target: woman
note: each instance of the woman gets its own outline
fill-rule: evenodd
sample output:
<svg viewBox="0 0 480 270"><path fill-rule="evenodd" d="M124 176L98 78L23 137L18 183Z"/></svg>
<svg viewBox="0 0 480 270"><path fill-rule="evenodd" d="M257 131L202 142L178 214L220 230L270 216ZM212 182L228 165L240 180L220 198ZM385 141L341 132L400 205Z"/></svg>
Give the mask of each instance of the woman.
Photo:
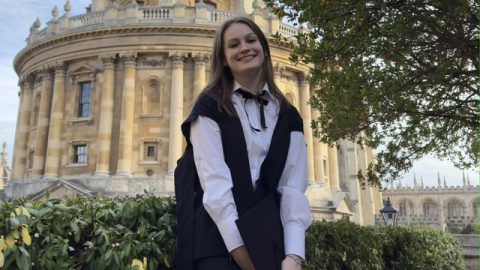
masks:
<svg viewBox="0 0 480 270"><path fill-rule="evenodd" d="M308 200L304 194L308 181L306 147L303 135L303 123L296 109L290 105L274 82L270 51L266 38L258 26L248 18L239 17L223 22L214 38L210 81L196 102L190 115L181 127L187 142L187 149L179 162L175 173L178 219L178 238L179 244L178 269L215 270L253 270L299 270L305 257L305 231L311 223Z"/></svg>

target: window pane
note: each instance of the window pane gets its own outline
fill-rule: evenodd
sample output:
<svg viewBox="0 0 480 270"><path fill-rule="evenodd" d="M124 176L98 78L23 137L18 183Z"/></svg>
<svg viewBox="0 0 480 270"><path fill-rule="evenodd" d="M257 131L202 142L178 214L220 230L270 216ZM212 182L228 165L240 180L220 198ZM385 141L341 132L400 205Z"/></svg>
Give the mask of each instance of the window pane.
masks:
<svg viewBox="0 0 480 270"><path fill-rule="evenodd" d="M75 146L74 151L74 163L85 163L86 161L86 146L84 145L80 146Z"/></svg>
<svg viewBox="0 0 480 270"><path fill-rule="evenodd" d="M82 83L80 86L80 91L81 89L79 101L78 117L87 117L89 116L89 112L90 106L89 108L91 96L91 83Z"/></svg>
<svg viewBox="0 0 480 270"><path fill-rule="evenodd" d="M155 148L153 147L148 147L148 152L147 156L150 157L154 157L154 152Z"/></svg>

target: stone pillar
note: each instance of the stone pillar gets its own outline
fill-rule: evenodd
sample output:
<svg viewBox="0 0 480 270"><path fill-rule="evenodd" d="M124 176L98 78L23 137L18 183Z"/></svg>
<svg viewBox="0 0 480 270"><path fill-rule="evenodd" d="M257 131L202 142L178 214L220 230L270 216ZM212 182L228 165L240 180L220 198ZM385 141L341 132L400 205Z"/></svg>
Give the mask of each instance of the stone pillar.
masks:
<svg viewBox="0 0 480 270"><path fill-rule="evenodd" d="M208 21L207 20L208 13L207 12L207 5L202 1L200 1L197 5L196 3L195 10L196 15L195 18L195 24L203 24Z"/></svg>
<svg viewBox="0 0 480 270"><path fill-rule="evenodd" d="M284 93L285 91L281 85L281 75L284 70L285 70L285 66L279 63L274 63L273 65L274 81L278 88Z"/></svg>
<svg viewBox="0 0 480 270"><path fill-rule="evenodd" d="M20 143L18 138L16 137L19 137L21 123L21 119L22 107L25 106L24 100L26 91L25 88L27 87L25 81L25 76L23 76L23 78L19 81L18 85L20 86L20 91L18 92L19 100L19 104L17 114L17 120L15 132L15 138L17 138L14 143L12 156L11 177L13 180L13 176L15 171L15 162L18 150L19 144Z"/></svg>
<svg viewBox="0 0 480 270"><path fill-rule="evenodd" d="M15 137L16 139L15 151L14 152L15 158L13 161L12 173L13 173L12 179L19 179L24 178L26 169L27 155L28 145L27 145L30 133L30 122L32 107L32 101L34 80L34 76L29 74L25 76L24 80L22 82L22 99L20 105L21 112L20 117L16 120L20 123Z"/></svg>
<svg viewBox="0 0 480 270"><path fill-rule="evenodd" d="M311 107L307 104L310 98L310 87L309 83L306 79L307 72L299 72L298 75L300 86L300 113L303 119L304 130L304 134L307 146L308 173L309 180L310 184L315 182L314 161L313 140L312 136L311 121Z"/></svg>
<svg viewBox="0 0 480 270"><path fill-rule="evenodd" d="M120 53L120 58L124 59L124 80L122 100L122 105L120 129L118 163L116 175L118 177L131 177L132 142L133 138L134 107L135 103L135 88L136 64L137 52L128 52Z"/></svg>
<svg viewBox="0 0 480 270"><path fill-rule="evenodd" d="M208 53L199 52L194 54L193 57L194 63L195 61L194 78L193 95L193 99L196 99L201 92L204 88L206 84L206 75L205 77L206 64L210 58L210 54Z"/></svg>
<svg viewBox="0 0 480 270"><path fill-rule="evenodd" d="M114 99L114 78L115 68L116 54L112 53L106 53L99 56L103 63L104 72L101 104L101 108L98 140L97 145L97 159L96 170L94 176L97 177L106 177L110 175L110 160L113 119Z"/></svg>
<svg viewBox="0 0 480 270"><path fill-rule="evenodd" d="M38 179L42 177L44 173L46 152L48 140L49 124L50 114L51 110L52 90L52 77L51 68L46 65L39 69L42 77L42 81L41 98L36 132L34 157L31 178Z"/></svg>
<svg viewBox="0 0 480 270"><path fill-rule="evenodd" d="M329 147L328 150L329 162L329 173L330 187L331 191L340 191L339 183L338 166L337 147L335 144L333 147Z"/></svg>
<svg viewBox="0 0 480 270"><path fill-rule="evenodd" d="M55 77L52 104L52 108L50 116L50 126L48 140L48 145L44 178L53 180L58 179L58 173L61 145L61 138L62 124L64 117L64 112L65 76L67 64L63 62L56 62L54 66L55 70Z"/></svg>
<svg viewBox="0 0 480 270"><path fill-rule="evenodd" d="M315 179L320 185L325 184L325 173L323 163L324 158L325 154L323 150L323 145L319 140L321 139L314 137L312 137L313 141L314 155L314 163ZM315 109L313 109L313 116L316 120L319 116L319 111Z"/></svg>
<svg viewBox="0 0 480 270"><path fill-rule="evenodd" d="M174 168L175 170L177 160L181 157L182 151L182 144L183 140L181 130L181 126L183 119L183 75L184 61L187 53L175 51L177 52L170 52L169 56L172 62L172 70L170 116L169 145L168 176L173 176Z"/></svg>
<svg viewBox="0 0 480 270"><path fill-rule="evenodd" d="M125 24L129 24L138 23L138 5L136 1L131 1L130 3L126 5L126 15Z"/></svg>

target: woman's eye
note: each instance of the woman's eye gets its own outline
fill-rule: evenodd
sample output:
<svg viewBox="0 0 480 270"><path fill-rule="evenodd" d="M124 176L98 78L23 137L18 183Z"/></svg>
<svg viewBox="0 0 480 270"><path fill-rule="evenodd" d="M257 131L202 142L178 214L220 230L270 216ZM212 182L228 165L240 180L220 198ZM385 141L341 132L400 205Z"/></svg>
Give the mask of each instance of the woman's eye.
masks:
<svg viewBox="0 0 480 270"><path fill-rule="evenodd" d="M250 43L252 43L256 41L256 39L253 39L249 40Z"/></svg>
<svg viewBox="0 0 480 270"><path fill-rule="evenodd" d="M228 47L232 48L237 46L237 44L232 44Z"/></svg>

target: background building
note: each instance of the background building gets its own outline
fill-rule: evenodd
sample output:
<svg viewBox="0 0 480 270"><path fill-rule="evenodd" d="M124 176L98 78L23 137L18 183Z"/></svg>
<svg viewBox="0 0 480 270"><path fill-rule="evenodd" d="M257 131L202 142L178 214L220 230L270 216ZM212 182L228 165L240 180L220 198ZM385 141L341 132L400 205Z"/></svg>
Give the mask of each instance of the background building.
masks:
<svg viewBox="0 0 480 270"><path fill-rule="evenodd" d="M479 185L470 185L470 180L463 175L463 186L448 186L445 177L443 180L443 185L439 174L438 177L438 186L433 187L424 186L422 178L419 184L415 176L414 181L414 187L403 187L400 181L394 189L393 183L390 189L383 192L383 197L384 203L389 196L393 206L400 211L398 222L401 225L414 224L421 224L433 226L436 228L454 233L458 233L467 223L475 224L479 222ZM377 224L383 224L383 218L377 214L376 219Z"/></svg>
<svg viewBox="0 0 480 270"><path fill-rule="evenodd" d="M249 17L259 25L266 35L271 46L275 81L291 103L298 108L304 121L309 167L309 186L307 193L311 203L312 216L317 219L334 220L346 215L359 224L375 224L374 214L382 208L381 192L373 188L361 189L355 176L358 169L365 169L369 162L374 162L373 150L344 142L332 148L315 140L309 127L311 119L319 115L306 104L311 94L311 88L306 78L309 68L303 64L293 65L288 61L291 51L286 43L280 43L270 36L278 32L289 39L300 31L309 32L306 28L284 24L259 0L215 0L207 1L179 0L112 1L108 0L92 0L85 14L70 17L71 5L67 0L61 17L56 6L52 11L52 18L42 30L38 19L32 24L26 47L15 56L14 67L20 79L20 99L12 169L12 179L4 190L7 197L27 196L31 199L43 198L47 186L53 196L61 197L77 193L107 196L124 196L150 190L160 196L173 194L173 170L186 145L179 127L189 113L196 97L206 84L210 73L210 57L214 36L219 25L227 19L239 16Z"/></svg>
<svg viewBox="0 0 480 270"><path fill-rule="evenodd" d="M10 178L11 171L7 164L7 156L6 149L7 145L5 141L2 146L3 150L0 154L0 173L1 177L0 182L0 190L3 190L5 186L9 182Z"/></svg>

